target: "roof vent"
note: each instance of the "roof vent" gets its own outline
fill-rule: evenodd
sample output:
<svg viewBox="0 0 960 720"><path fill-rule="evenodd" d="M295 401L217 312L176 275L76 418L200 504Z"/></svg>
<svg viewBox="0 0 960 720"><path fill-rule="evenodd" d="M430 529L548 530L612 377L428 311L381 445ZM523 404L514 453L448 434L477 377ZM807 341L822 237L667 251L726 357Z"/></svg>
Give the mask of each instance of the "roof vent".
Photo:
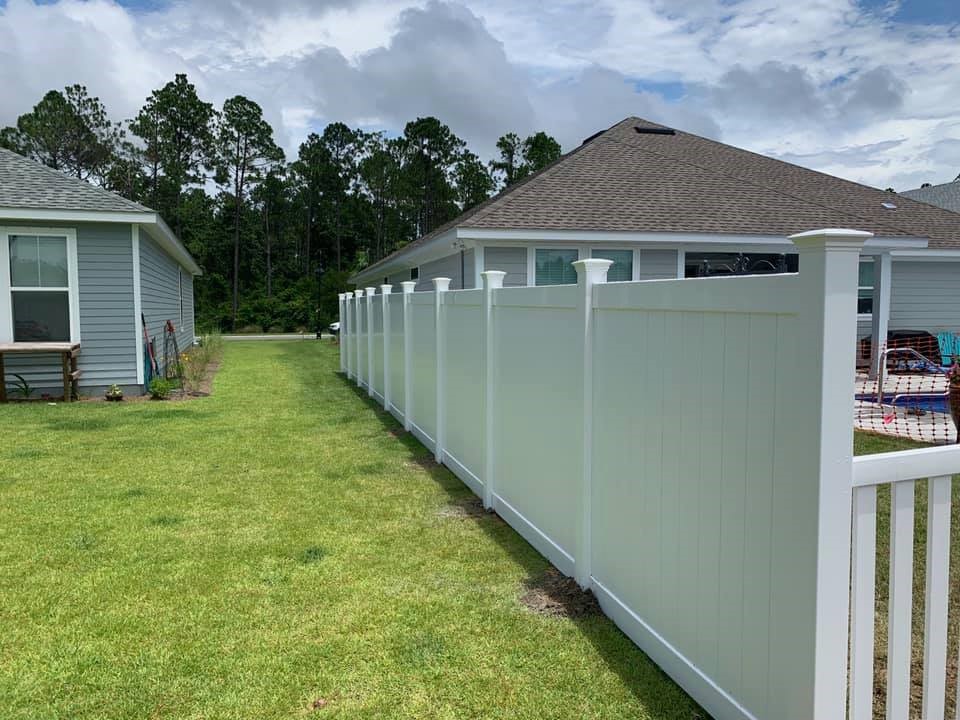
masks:
<svg viewBox="0 0 960 720"><path fill-rule="evenodd" d="M635 126L635 131L639 134L666 135L675 135L676 131L671 128L663 127Z"/></svg>
<svg viewBox="0 0 960 720"><path fill-rule="evenodd" d="M888 210L895 210L897 209L897 205L891 202L886 201L881 203L882 207Z"/></svg>

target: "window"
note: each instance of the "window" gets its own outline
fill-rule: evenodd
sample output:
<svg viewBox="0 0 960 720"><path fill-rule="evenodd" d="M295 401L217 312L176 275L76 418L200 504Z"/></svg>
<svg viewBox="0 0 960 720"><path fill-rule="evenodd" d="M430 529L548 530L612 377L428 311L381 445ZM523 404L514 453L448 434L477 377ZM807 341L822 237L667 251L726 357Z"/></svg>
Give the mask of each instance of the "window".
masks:
<svg viewBox="0 0 960 720"><path fill-rule="evenodd" d="M610 266L607 276L607 282L631 281L633 278L633 250L598 250L596 249L592 251L592 258L608 259L613 261L613 265Z"/></svg>
<svg viewBox="0 0 960 720"><path fill-rule="evenodd" d="M871 315L873 310L874 274L875 268L873 259L865 259L860 261L859 266L858 295L858 314Z"/></svg>
<svg viewBox="0 0 960 720"><path fill-rule="evenodd" d="M410 269L410 280L418 280L419 278L419 268L418 266Z"/></svg>
<svg viewBox="0 0 960 720"><path fill-rule="evenodd" d="M798 272L798 254L746 253L702 253L686 252L685 257L685 278L730 275L751 275Z"/></svg>
<svg viewBox="0 0 960 720"><path fill-rule="evenodd" d="M578 260L578 249L568 250L536 249L535 256L535 282L536 286L551 285L576 284L577 280L576 271L572 263Z"/></svg>
<svg viewBox="0 0 960 720"><path fill-rule="evenodd" d="M9 234L8 243L13 340L17 342L51 342L71 340L70 277L68 259L68 242L66 236L31 234Z"/></svg>

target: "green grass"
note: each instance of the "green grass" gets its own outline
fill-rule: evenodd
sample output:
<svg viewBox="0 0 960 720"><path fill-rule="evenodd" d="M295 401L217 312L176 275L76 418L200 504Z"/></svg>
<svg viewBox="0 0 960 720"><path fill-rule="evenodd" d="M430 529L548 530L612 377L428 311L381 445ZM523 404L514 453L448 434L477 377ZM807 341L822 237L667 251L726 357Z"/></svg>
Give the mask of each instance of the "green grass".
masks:
<svg viewBox="0 0 960 720"><path fill-rule="evenodd" d="M921 717L926 560L927 508L927 480L916 481L915 492L913 589L911 718ZM886 648L888 627L890 500L889 486L880 486L877 495L877 557L876 590L877 598L875 662L875 717L883 717L885 705L886 671ZM952 496L950 582L948 637L948 671L947 716L954 717L958 668L958 645L960 641L960 509L960 484L954 479ZM857 455L912 449L925 446L916 442L865 433L855 433L854 449Z"/></svg>
<svg viewBox="0 0 960 720"><path fill-rule="evenodd" d="M336 372L336 349L316 342L230 344L212 397L183 403L12 405L0 407L0 712L4 719L243 718L645 718L690 720L701 715L695 704L605 618L555 619L537 616L517 603L525 580L542 575L548 564L510 528L494 518L461 518L441 511L470 494L447 470L416 461L428 453L408 436L394 437L395 422L356 393Z"/></svg>

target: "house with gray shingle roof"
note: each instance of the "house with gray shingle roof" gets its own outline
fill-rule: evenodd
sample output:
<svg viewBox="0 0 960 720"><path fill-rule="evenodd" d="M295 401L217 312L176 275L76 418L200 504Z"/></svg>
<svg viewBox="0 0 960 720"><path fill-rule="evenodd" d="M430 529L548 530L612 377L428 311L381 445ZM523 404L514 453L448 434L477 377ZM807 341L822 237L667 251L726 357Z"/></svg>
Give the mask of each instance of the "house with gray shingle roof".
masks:
<svg viewBox="0 0 960 720"><path fill-rule="evenodd" d="M960 176L953 181L936 185L928 185L912 190L905 191L899 194L905 197L939 207L960 214Z"/></svg>
<svg viewBox="0 0 960 720"><path fill-rule="evenodd" d="M193 278L202 273L195 260L154 210L0 148L0 347L7 349L3 380L9 383L14 373L22 376L39 392L62 393L60 357L46 354L31 355L18 352L38 344L79 343L79 389L86 394L99 393L114 383L129 392L141 392L153 370L146 338L153 339L162 364L163 328L168 321L173 323L181 350L194 343Z"/></svg>
<svg viewBox="0 0 960 720"><path fill-rule="evenodd" d="M638 280L795 271L799 262L788 235L819 228L850 228L874 233L863 250L860 266L860 337L886 338L888 330L960 331L960 215L911 198L883 191L633 117L589 138L551 165L352 276L351 281L360 287L417 279L417 290L429 290L432 277L450 277L452 288L479 287L482 270L504 270L506 286L575 283L572 261L594 256L613 260L607 281Z"/></svg>

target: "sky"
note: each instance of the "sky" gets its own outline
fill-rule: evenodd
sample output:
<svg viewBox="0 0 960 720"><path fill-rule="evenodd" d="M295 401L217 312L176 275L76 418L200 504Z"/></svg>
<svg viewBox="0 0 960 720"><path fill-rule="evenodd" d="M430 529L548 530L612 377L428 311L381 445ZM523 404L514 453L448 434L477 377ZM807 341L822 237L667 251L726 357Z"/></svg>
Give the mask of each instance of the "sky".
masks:
<svg viewBox="0 0 960 720"><path fill-rule="evenodd" d="M115 120L133 117L150 91L185 71L204 98L218 105L237 93L258 101L289 156L308 133L334 121L395 134L417 116L436 115L485 159L493 156L497 137L511 131L524 135L544 129L570 150L594 133L632 114L866 184L900 190L951 180L960 173L960 3L956 0L617 0L217 0L59 0L0 0L0 124L11 124L48 90L79 82L104 101Z"/></svg>

